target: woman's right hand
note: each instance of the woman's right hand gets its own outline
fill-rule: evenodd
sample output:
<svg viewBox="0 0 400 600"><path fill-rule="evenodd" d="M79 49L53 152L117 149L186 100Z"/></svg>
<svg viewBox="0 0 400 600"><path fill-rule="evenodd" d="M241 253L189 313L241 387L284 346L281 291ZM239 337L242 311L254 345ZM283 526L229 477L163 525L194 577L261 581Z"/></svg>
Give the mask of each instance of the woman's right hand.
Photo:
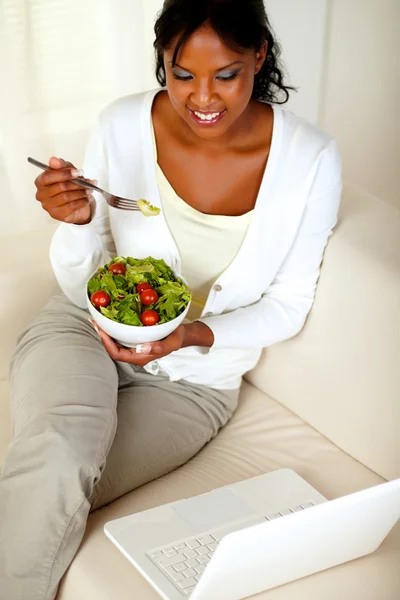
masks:
<svg viewBox="0 0 400 600"><path fill-rule="evenodd" d="M49 162L50 170L45 171L36 178L35 183L37 190L36 195L36 199L41 202L43 208L55 220L81 225L90 223L92 214L92 192L74 183L74 179L80 176L81 172L70 163L56 157L52 157Z"/></svg>

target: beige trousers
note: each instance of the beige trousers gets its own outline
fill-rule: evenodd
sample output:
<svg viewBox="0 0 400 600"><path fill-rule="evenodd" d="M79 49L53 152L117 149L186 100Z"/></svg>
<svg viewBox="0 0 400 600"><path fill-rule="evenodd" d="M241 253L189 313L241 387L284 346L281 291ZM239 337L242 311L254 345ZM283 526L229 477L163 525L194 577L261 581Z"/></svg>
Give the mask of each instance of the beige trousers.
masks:
<svg viewBox="0 0 400 600"><path fill-rule="evenodd" d="M110 502L132 490L179 467L196 454L228 421L237 405L238 391L217 390L185 382L172 383L163 375L150 375L142 369L125 363L115 363L108 355L89 321L87 312L74 306L63 294L58 293L20 337L11 365L11 395L14 435L4 462L0 479L0 598L6 600L50 600L55 597L60 580L74 557L82 540L89 511Z"/></svg>

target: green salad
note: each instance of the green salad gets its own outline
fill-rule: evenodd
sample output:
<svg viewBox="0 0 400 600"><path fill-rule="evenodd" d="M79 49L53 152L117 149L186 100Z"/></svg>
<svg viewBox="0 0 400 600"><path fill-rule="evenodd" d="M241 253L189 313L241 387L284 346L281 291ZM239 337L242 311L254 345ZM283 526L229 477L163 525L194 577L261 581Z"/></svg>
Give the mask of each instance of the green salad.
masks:
<svg viewBox="0 0 400 600"><path fill-rule="evenodd" d="M114 321L133 326L147 326L165 323L176 318L185 310L191 299L190 291L181 279L175 277L171 269L163 260L150 257L143 259L117 257L104 266L99 268L97 272L88 282L88 293L91 303L106 317Z"/></svg>

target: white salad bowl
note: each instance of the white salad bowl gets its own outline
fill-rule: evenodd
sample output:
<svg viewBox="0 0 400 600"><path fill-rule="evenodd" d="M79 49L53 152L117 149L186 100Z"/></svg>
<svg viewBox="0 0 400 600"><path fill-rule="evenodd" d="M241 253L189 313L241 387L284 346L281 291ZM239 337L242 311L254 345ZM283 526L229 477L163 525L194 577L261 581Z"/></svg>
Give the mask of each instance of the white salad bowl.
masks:
<svg viewBox="0 0 400 600"><path fill-rule="evenodd" d="M138 326L128 325L114 321L106 317L92 305L87 290L87 281L86 286L86 300L88 309L92 318L99 326L104 331L122 345L131 348L137 347L136 345L148 342L158 341L170 335L183 322L187 315L191 302L189 302L184 311L176 318L166 323L149 326ZM175 274L173 275L186 283L182 277ZM91 276L88 281L97 274L97 269Z"/></svg>

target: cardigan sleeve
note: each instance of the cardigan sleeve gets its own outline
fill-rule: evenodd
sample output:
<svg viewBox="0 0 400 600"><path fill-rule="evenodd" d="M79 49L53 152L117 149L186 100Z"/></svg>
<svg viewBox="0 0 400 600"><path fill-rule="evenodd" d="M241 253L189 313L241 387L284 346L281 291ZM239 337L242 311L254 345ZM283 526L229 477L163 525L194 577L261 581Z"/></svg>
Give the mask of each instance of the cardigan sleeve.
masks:
<svg viewBox="0 0 400 600"><path fill-rule="evenodd" d="M86 307L86 283L92 273L100 266L109 261L111 257L115 255L115 248L110 229L108 206L103 197L95 192L95 203L92 221L86 225L76 225L63 222L54 233L50 248L50 260L57 280L62 290L73 303L82 308ZM86 178L97 179L99 186L108 189L108 170L106 154L104 148L104 134L100 116L99 121L90 138L86 151L84 163L84 174Z"/></svg>
<svg viewBox="0 0 400 600"><path fill-rule="evenodd" d="M249 306L237 309L231 312L199 319L213 331L214 337L213 348L246 348L265 347L292 337L300 332L313 303L324 251L337 219L342 187L341 178L341 160L335 142L331 142L324 152L295 239L289 252L274 280L259 301Z"/></svg>

